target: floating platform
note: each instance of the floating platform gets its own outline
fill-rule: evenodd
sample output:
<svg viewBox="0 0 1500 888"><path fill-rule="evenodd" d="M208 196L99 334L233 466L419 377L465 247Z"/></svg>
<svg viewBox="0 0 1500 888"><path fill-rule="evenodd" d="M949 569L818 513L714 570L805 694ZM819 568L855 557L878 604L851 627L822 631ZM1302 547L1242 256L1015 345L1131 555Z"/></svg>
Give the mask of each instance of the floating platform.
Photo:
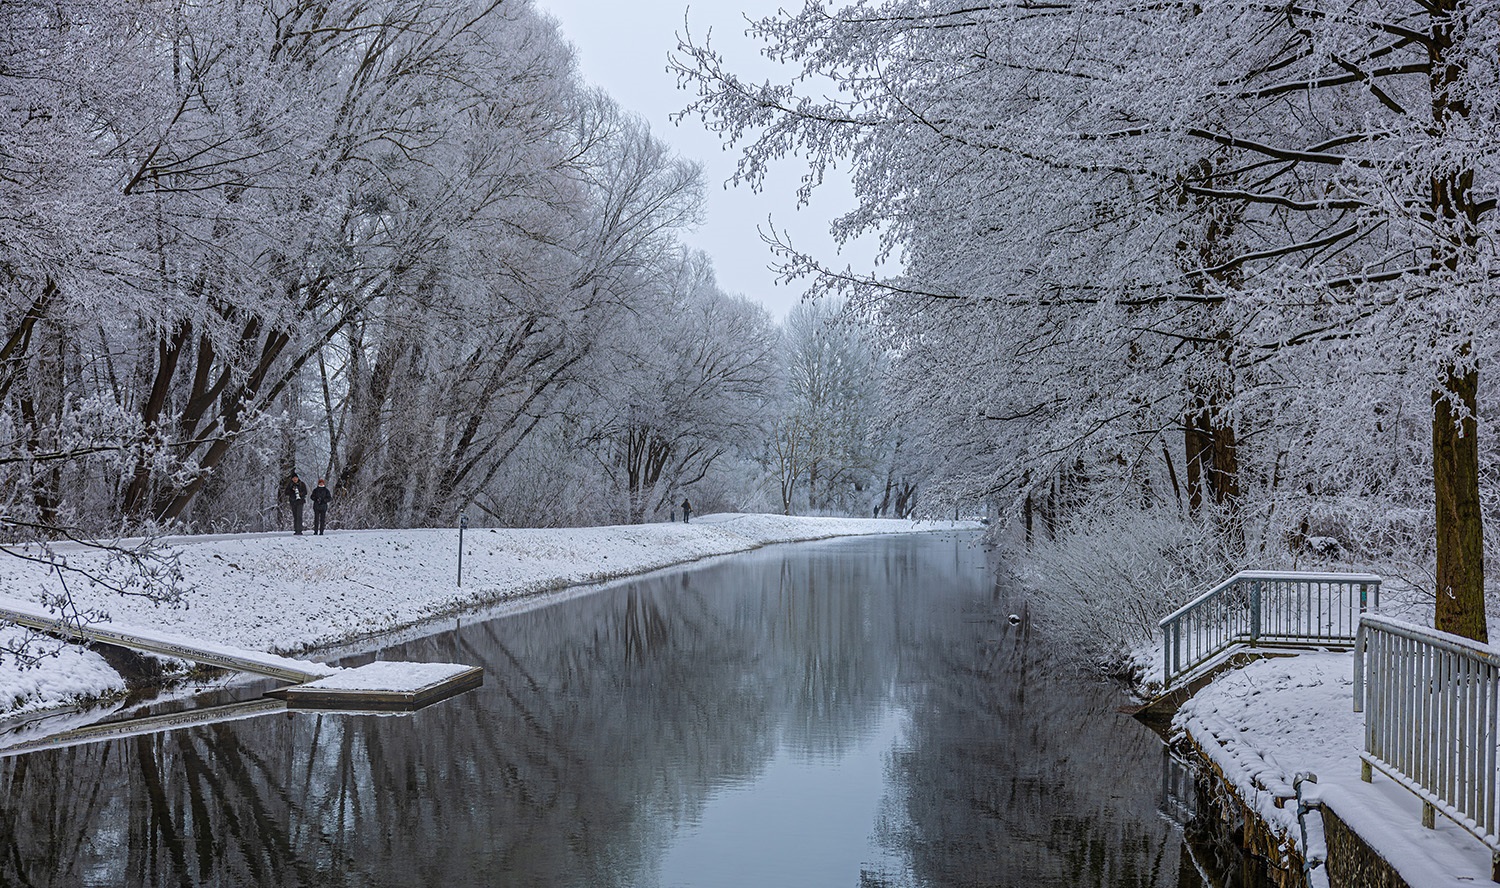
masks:
<svg viewBox="0 0 1500 888"><path fill-rule="evenodd" d="M58 749L168 731L299 711L318 712L333 715L405 715L483 684L483 668L458 664L380 661L349 669L316 681L269 691L260 699L90 725L27 739L0 730L0 759L43 750Z"/></svg>
<svg viewBox="0 0 1500 888"><path fill-rule="evenodd" d="M271 691L267 694L285 700L290 708L321 709L348 711L405 711L414 710L483 685L483 668L447 663L417 663L390 661L377 661L367 665L343 670L333 675L313 681Z"/></svg>

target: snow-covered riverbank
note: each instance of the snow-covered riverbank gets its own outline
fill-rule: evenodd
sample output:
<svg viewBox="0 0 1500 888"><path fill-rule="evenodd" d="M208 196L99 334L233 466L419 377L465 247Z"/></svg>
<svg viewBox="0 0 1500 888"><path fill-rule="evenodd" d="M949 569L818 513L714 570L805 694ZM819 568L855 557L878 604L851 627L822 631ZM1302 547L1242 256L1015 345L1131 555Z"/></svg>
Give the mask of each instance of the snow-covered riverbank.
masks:
<svg viewBox="0 0 1500 888"><path fill-rule="evenodd" d="M1316 774L1317 786L1303 786L1308 801L1322 800L1415 888L1443 888L1490 883L1490 850L1446 818L1438 817L1433 831L1421 827L1421 802L1410 792L1378 773L1371 784L1360 779L1360 753L1363 748L1364 714L1352 711L1352 653L1303 653L1295 656L1260 660L1220 676L1181 707L1172 727L1189 738L1217 767L1254 814L1313 859L1322 862L1326 853L1320 816L1314 812L1308 819L1309 835L1304 848L1295 801L1276 806L1276 795L1288 793L1298 772ZM1314 872L1313 885L1329 885L1319 866Z"/></svg>
<svg viewBox="0 0 1500 888"><path fill-rule="evenodd" d="M556 529L468 529L464 535L462 586L458 584L458 533L457 529L341 531L324 535L253 534L173 538L191 591L183 608L157 608L142 600L106 595L71 581L69 589L80 607L105 609L116 622L157 627L205 641L279 653L296 654L379 635L439 617L580 584L588 584L775 543L860 535L976 528L976 523L710 514L691 523ZM0 716L13 716L123 691L123 680L97 654L69 645L34 669L20 670L8 659L0 663ZM29 601L60 590L56 574L43 565L13 557L0 557L0 583L4 596ZM81 566L100 556L82 547L66 545L56 550Z"/></svg>

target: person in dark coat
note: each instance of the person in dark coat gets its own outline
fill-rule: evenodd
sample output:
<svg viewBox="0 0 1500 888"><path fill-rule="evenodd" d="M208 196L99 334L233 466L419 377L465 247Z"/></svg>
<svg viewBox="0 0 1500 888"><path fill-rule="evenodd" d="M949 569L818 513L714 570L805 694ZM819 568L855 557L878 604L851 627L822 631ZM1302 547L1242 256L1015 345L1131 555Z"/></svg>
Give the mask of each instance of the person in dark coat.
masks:
<svg viewBox="0 0 1500 888"><path fill-rule="evenodd" d="M305 483L301 481L297 474L293 473L286 489L286 493L291 507L293 518L295 535L303 535L303 508L308 495L308 491Z"/></svg>
<svg viewBox="0 0 1500 888"><path fill-rule="evenodd" d="M683 500L682 507L684 518L684 523L690 523L690 517L692 508L689 500L685 499Z"/></svg>
<svg viewBox="0 0 1500 888"><path fill-rule="evenodd" d="M311 497L314 513L314 535L324 535L327 511L331 500L331 491L327 488L325 479L319 479L316 486L311 492Z"/></svg>

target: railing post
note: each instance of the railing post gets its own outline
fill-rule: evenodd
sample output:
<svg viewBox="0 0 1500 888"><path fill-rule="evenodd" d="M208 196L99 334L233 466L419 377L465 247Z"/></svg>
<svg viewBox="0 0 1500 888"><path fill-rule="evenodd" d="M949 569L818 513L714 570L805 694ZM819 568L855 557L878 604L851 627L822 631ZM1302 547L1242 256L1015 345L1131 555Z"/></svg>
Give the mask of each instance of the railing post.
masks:
<svg viewBox="0 0 1500 888"><path fill-rule="evenodd" d="M1171 663L1172 659L1172 631L1177 621L1173 620L1162 627L1163 643L1163 683L1164 687L1170 684L1172 677Z"/></svg>
<svg viewBox="0 0 1500 888"><path fill-rule="evenodd" d="M1182 634L1183 625L1181 620L1173 622L1172 637L1172 655L1173 673L1174 677L1181 670L1183 657L1182 644Z"/></svg>
<svg viewBox="0 0 1500 888"><path fill-rule="evenodd" d="M1252 643L1258 640L1261 634L1262 604L1261 596L1262 588L1262 581L1256 580L1250 583L1251 592L1250 597L1250 638Z"/></svg>
<svg viewBox="0 0 1500 888"><path fill-rule="evenodd" d="M1356 637L1353 655L1353 687L1352 692L1354 712L1362 712L1364 708L1364 675L1365 669L1364 660L1367 637L1367 630L1361 620L1356 630ZM1363 586L1361 586L1361 596L1363 599Z"/></svg>

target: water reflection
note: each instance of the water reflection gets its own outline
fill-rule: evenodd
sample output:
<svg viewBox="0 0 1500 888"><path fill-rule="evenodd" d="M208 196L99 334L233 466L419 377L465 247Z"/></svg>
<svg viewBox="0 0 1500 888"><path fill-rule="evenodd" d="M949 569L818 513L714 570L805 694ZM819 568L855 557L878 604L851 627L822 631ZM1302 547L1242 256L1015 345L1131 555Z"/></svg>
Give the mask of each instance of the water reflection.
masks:
<svg viewBox="0 0 1500 888"><path fill-rule="evenodd" d="M1118 698L1056 664L1046 644L1004 621L1009 608L972 536L861 540L769 549L428 637L381 655L479 664L487 669L484 688L407 717L298 713L0 760L0 885L244 885L853 886L1197 886L1175 826L1160 815L1160 745L1150 733L1114 711Z"/></svg>

